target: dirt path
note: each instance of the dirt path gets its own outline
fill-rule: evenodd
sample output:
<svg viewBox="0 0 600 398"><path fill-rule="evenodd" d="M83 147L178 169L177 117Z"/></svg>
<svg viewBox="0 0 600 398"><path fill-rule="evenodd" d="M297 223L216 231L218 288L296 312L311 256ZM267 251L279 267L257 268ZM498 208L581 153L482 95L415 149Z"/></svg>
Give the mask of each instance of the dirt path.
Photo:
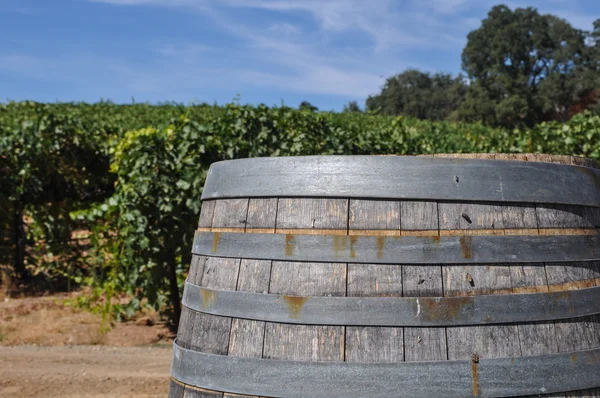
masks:
<svg viewBox="0 0 600 398"><path fill-rule="evenodd" d="M135 347L78 346L47 347L27 346L0 347L0 397L125 397L129 398L154 397L166 397L168 390L172 346L166 344L161 346Z"/></svg>

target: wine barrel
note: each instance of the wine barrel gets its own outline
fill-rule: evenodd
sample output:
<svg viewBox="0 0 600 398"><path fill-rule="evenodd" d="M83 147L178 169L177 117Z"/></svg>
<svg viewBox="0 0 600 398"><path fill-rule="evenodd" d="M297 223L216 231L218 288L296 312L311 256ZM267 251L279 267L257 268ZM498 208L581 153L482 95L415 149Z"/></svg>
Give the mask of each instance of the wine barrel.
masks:
<svg viewBox="0 0 600 398"><path fill-rule="evenodd" d="M346 156L243 159L212 164L205 184L199 227L194 238L192 262L183 296L183 309L173 352L170 397L500 397L509 396L600 397L600 171L595 161L576 157L525 154L521 155L474 154L415 157L391 156Z"/></svg>

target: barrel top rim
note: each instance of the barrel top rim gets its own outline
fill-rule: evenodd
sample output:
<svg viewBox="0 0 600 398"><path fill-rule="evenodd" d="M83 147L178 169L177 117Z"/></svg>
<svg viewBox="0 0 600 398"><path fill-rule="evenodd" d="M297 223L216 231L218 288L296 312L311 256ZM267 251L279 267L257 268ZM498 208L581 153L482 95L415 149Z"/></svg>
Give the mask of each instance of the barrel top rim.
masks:
<svg viewBox="0 0 600 398"><path fill-rule="evenodd" d="M202 194L201 200L240 197L349 197L375 199L462 201L545 203L600 207L600 170L585 166L544 162L445 157L344 155L323 156L271 157L238 159L214 163L210 167Z"/></svg>
<svg viewBox="0 0 600 398"><path fill-rule="evenodd" d="M517 154L507 153L463 153L459 154L449 153L440 153L436 154L403 155L391 154L363 155L348 155L344 154L326 155L305 155L248 157L233 159L221 160L211 163L210 167L226 164L249 161L276 161L276 159L281 161L307 159L374 159L387 158L425 160L435 162L457 162L455 161L480 163L481 162L490 162L540 164L575 167L592 169L596 168L581 164L569 164L559 163L550 159L546 160L530 159L521 159L515 157L519 156L551 156L555 158L568 159L576 159L598 164L595 159L576 155L553 155L537 153L521 153ZM515 156L514 159L496 159L484 157L480 158L476 156L501 155Z"/></svg>

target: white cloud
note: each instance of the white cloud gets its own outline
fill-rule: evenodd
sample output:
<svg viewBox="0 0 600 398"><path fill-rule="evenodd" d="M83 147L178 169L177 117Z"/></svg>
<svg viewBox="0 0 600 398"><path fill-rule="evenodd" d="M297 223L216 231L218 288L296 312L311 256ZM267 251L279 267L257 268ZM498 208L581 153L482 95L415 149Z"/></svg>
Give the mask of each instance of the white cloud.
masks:
<svg viewBox="0 0 600 398"><path fill-rule="evenodd" d="M263 87L275 87L301 93L336 95L360 100L364 100L368 95L373 94L375 89L381 85L383 81L379 76L357 71L342 70L331 67L323 67L306 71L305 73L290 75L252 71L241 71L238 75L241 81L247 84Z"/></svg>
<svg viewBox="0 0 600 398"><path fill-rule="evenodd" d="M180 44L170 43L157 45L154 49L154 51L163 56L167 57L176 56L180 56L184 55L188 57L191 56L195 56L205 54L212 49L208 46L203 44L197 43L184 43Z"/></svg>
<svg viewBox="0 0 600 398"><path fill-rule="evenodd" d="M268 30L274 34L277 34L285 36L291 36L296 34L300 32L300 29L296 26L292 24L285 22L287 23L276 23L269 26Z"/></svg>
<svg viewBox="0 0 600 398"><path fill-rule="evenodd" d="M158 93L188 92L209 87L220 87L233 90L241 86L272 87L299 93L329 94L358 100L378 91L385 78L406 68L413 67L429 71L448 69L448 65L421 65L406 61L406 53L413 48L423 52L456 51L456 66L468 32L477 27L495 0L406 0L401 2L392 0L188 0L87 0L117 6L146 6L175 8L197 13L200 23L215 26L230 39L235 37L236 47L219 47L202 40L149 42L150 50L160 55L146 63L124 62L120 60L101 60L105 64L112 62L117 83L136 91ZM0 61L15 74L23 66L26 73L50 75L56 78L70 74L58 72L63 66L80 76L75 66L63 65L65 56L51 73L40 67L28 66L27 59L2 57ZM240 19L239 9L268 11L269 17L264 20ZM567 11L560 14L578 25L586 23L591 17ZM74 63L83 69L87 67L99 74L98 66L92 66L90 61L83 58ZM552 7L569 7L563 0L553 0ZM41 60L37 65L48 65L49 60Z"/></svg>

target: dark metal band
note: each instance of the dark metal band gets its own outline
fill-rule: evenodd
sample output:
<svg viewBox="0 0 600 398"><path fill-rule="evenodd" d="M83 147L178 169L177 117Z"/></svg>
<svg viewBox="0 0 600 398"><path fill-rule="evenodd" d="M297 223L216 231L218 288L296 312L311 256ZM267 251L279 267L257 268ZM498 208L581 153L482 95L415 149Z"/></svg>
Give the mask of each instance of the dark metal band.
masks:
<svg viewBox="0 0 600 398"><path fill-rule="evenodd" d="M388 264L476 264L565 262L600 261L600 235L544 236L472 236L426 237L404 236L400 237L368 236L270 234L257 234L214 232L196 232L193 247L193 254L218 257L306 262Z"/></svg>
<svg viewBox="0 0 600 398"><path fill-rule="evenodd" d="M600 170L583 167L533 162L467 159L455 159L391 156L308 156L302 157L257 158L217 162L210 166L202 196L202 200L225 198L248 197L316 197L377 198L415 200L515 202L546 203L600 207Z"/></svg>
<svg viewBox="0 0 600 398"><path fill-rule="evenodd" d="M186 282L182 302L185 307L199 312L222 316L280 323L316 325L428 327L437 326L458 326L543 321L581 317L600 313L600 287L549 293L486 295L462 297L302 297L208 289Z"/></svg>
<svg viewBox="0 0 600 398"><path fill-rule="evenodd" d="M229 357L198 352L182 348L175 341L171 373L175 379L185 384L212 390L246 395L280 397L325 397L329 398L356 397L404 397L425 398L442 396L450 398L467 397L501 397L542 394L600 387L600 349L539 356L451 361L388 363L307 362Z"/></svg>

